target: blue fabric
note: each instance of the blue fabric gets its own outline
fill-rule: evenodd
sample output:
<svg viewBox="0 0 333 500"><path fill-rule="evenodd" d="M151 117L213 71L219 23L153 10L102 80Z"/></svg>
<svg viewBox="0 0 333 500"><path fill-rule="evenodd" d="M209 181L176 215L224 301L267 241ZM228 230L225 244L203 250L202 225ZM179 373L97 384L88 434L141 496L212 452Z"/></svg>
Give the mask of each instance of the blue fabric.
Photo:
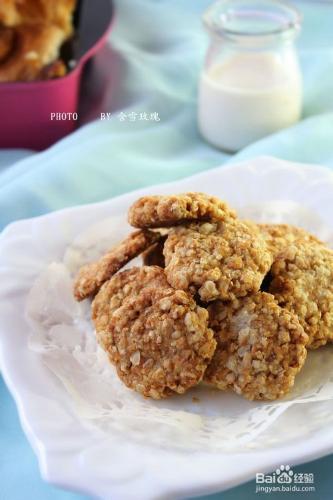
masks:
<svg viewBox="0 0 333 500"><path fill-rule="evenodd" d="M304 14L304 28L298 43L304 76L305 96L303 121L293 127L259 141L233 156L215 150L202 141L196 129L196 104L197 80L207 43L200 21L200 14L210 1L204 0L117 0L117 22L111 36L112 48L104 51L96 62L97 69L104 71L108 64L113 77L112 93L108 90L101 95L102 111L111 111L111 121L97 121L81 129L45 152L31 156L10 167L6 166L11 155L17 154L18 159L24 152L4 152L0 154L0 229L12 221L41 214L67 206L101 200L144 186L173 180L229 162L233 162L263 154L273 155L286 159L310 163L318 163L333 167L333 34L332 26L333 4L315 2L298 3ZM0 387L1 412L0 417L0 500L20 500L28 496L35 500L81 498L85 497L52 488L41 481L35 458L20 429L15 408L3 383ZM301 472L315 472L316 494L306 497L327 500L332 497L333 483L330 474L333 464L333 456L297 468ZM256 498L254 482L211 497L226 500ZM160 121L120 121L119 110L159 114Z"/></svg>

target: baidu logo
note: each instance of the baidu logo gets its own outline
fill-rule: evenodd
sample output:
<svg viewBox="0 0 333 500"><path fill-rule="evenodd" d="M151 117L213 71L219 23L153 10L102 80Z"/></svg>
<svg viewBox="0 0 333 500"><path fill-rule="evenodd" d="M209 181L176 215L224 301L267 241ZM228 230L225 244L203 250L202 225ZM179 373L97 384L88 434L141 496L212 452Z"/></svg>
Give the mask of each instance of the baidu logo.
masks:
<svg viewBox="0 0 333 500"><path fill-rule="evenodd" d="M293 472L289 465L283 466L285 465L281 465L279 469L278 467L275 472L277 478L277 482L281 484L284 483L292 483L293 481L293 477L294 473Z"/></svg>
<svg viewBox="0 0 333 500"><path fill-rule="evenodd" d="M314 473L302 473L294 472L289 465L281 465L273 472L267 475L259 471L256 475L256 493L287 492L311 492L315 491L315 487L313 486L314 480Z"/></svg>

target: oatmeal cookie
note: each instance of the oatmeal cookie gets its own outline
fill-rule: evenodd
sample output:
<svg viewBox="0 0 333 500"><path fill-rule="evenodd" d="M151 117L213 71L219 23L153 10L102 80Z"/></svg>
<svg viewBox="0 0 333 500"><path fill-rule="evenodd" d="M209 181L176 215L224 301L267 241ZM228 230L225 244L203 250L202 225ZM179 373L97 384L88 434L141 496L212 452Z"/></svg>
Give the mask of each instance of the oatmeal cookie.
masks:
<svg viewBox="0 0 333 500"><path fill-rule="evenodd" d="M258 224L259 229L265 237L266 243L274 258L282 251L292 244L299 246L303 246L309 244L318 244L323 245L323 243L317 238L303 229L287 224Z"/></svg>
<svg viewBox="0 0 333 500"><path fill-rule="evenodd" d="M75 280L74 287L74 295L78 302L90 296L95 295L103 283L107 280L130 261L140 254L160 238L160 233L147 230L140 230L132 233L124 240L112 249L98 261L86 265L81 268Z"/></svg>
<svg viewBox="0 0 333 500"><path fill-rule="evenodd" d="M210 325L214 329L217 347L213 358L204 375L204 381L222 390L231 389L251 400L274 400L286 394L293 385L295 377L304 364L307 352L305 347L307 336L295 315L277 305L272 295L265 293L260 292L225 304L219 301L209 305Z"/></svg>
<svg viewBox="0 0 333 500"><path fill-rule="evenodd" d="M273 294L280 305L296 314L309 338L308 348L317 348L333 340L333 251L323 246L317 245L308 245L301 247L291 246L278 256L271 269L271 282L269 286L269 292Z"/></svg>
<svg viewBox="0 0 333 500"><path fill-rule="evenodd" d="M130 269L122 271L116 274L109 280L103 284L92 302L92 318L98 330L102 330L106 328L110 321L111 315L123 304L124 300L130 296L134 297L140 293L144 287L163 288L170 288L163 269L157 266L144 266L142 267L134 267Z"/></svg>
<svg viewBox="0 0 333 500"><path fill-rule="evenodd" d="M165 398L175 393L181 394L201 381L208 363L212 357L216 346L212 330L208 328L208 313L205 309L198 307L190 295L183 291L160 287L151 287L147 286L137 295L130 295L123 301L122 305L111 314L107 323L102 324L95 318L97 339L109 356L110 361L115 365L120 378L126 385L147 397L158 399Z"/></svg>
<svg viewBox="0 0 333 500"><path fill-rule="evenodd" d="M257 228L251 228L237 220L230 220L225 222L221 221L191 224L187 226L179 226L170 230L168 237L164 246L164 253L166 265L166 274L169 282L174 288L198 292L201 300L205 302L217 299L228 300L258 291L264 278L272 263L272 256L268 251L264 239Z"/></svg>
<svg viewBox="0 0 333 500"><path fill-rule="evenodd" d="M131 225L135 227L142 228L167 227L181 224L188 221L219 220L224 220L227 218L235 218L235 212L228 207L227 204L216 197L207 195L203 193L194 193L193 192L175 195L155 196L146 196L139 199L130 207L128 215L128 220Z"/></svg>
<svg viewBox="0 0 333 500"><path fill-rule="evenodd" d="M165 260L163 252L164 246L167 236L163 236L160 240L153 245L144 252L143 251L142 256L143 264L147 266L151 266L155 265L165 269Z"/></svg>

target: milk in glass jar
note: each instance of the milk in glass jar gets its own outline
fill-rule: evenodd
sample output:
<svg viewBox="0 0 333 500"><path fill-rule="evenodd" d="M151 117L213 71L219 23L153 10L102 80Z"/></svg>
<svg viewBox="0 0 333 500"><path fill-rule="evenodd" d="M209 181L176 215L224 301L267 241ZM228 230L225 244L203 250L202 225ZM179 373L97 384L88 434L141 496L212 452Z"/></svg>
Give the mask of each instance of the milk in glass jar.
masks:
<svg viewBox="0 0 333 500"><path fill-rule="evenodd" d="M266 136L295 123L300 119L302 104L302 79L294 43L301 26L301 18L299 12L292 6L281 0L220 0L212 5L204 14L203 21L211 39L199 85L198 119L200 132L208 142L221 149L234 152Z"/></svg>

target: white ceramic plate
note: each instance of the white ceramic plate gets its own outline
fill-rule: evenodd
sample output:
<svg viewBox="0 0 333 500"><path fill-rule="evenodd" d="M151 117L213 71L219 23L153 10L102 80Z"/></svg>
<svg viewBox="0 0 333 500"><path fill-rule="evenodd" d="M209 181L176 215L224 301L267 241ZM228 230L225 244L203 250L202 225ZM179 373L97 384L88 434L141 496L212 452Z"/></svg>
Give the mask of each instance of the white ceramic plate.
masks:
<svg viewBox="0 0 333 500"><path fill-rule="evenodd" d="M285 434L284 439L268 440L265 445L235 450L180 450L170 441L170 446L157 447L149 438L138 441L121 433L111 433L109 439L105 439L103 433L80 418L74 409L69 393L42 361L42 357L29 349L27 340L31 328L24 315L27 296L33 283L42 270L53 261L60 261L70 243L88 227L111 215L123 216L131 202L141 194L182 192L191 190L202 191L219 196L241 211L247 206L246 213L258 218L258 204L275 202L283 221L285 207L289 222L294 202L306 212L307 228L316 232L333 231L333 173L321 167L296 164L270 158L260 158L249 162L222 167L170 184L152 187L125 195L102 203L63 210L46 216L17 222L7 227L0 237L0 360L4 377L16 401L23 427L38 457L42 475L47 481L103 498L149 499L154 498L180 498L223 490L253 478L256 472L267 472L284 463L296 464L317 458L333 451L333 425L330 419L308 428L306 424L295 426L295 414L286 412L276 423L275 433L282 435L287 428L296 430ZM270 219L276 218L273 212ZM305 403L302 407L307 412Z"/></svg>

